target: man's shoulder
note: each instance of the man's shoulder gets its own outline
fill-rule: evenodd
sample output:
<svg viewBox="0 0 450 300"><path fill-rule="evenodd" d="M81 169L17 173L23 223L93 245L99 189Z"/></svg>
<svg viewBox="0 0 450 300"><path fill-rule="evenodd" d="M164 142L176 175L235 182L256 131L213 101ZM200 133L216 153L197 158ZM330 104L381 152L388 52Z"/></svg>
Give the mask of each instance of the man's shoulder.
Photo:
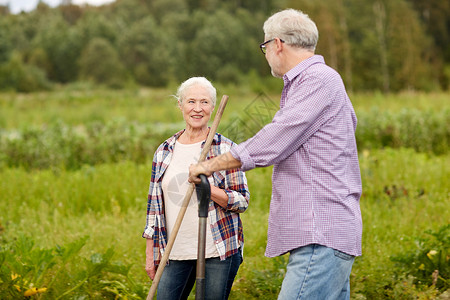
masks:
<svg viewBox="0 0 450 300"><path fill-rule="evenodd" d="M309 78L315 78L319 80L324 84L328 83L339 84L342 80L341 76L337 71L330 66L323 62L317 62L310 65L304 71L298 79L302 78L301 82L302 81Z"/></svg>
<svg viewBox="0 0 450 300"><path fill-rule="evenodd" d="M329 77L333 77L335 76L340 77L338 73L332 68L325 63L323 56L316 54L302 61L287 73L286 74L288 80L296 81L297 80L303 80L310 77L322 78Z"/></svg>
<svg viewBox="0 0 450 300"><path fill-rule="evenodd" d="M305 69L306 72L311 71L309 72L313 71L322 73L326 73L328 72L338 74L337 71L327 64L322 56L318 55L315 55L309 59L307 65Z"/></svg>

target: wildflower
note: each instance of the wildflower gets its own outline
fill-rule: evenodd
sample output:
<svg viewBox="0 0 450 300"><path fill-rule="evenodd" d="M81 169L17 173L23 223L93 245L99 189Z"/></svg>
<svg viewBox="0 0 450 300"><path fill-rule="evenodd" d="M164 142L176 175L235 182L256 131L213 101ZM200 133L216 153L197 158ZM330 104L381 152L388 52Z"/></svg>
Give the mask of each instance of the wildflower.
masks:
<svg viewBox="0 0 450 300"><path fill-rule="evenodd" d="M419 270L425 270L425 265L423 263L419 266Z"/></svg>
<svg viewBox="0 0 450 300"><path fill-rule="evenodd" d="M37 288L33 287L24 292L24 296L27 297L34 295L38 293Z"/></svg>
<svg viewBox="0 0 450 300"><path fill-rule="evenodd" d="M33 287L24 292L24 296L27 297L29 297L39 293L43 293L47 291L47 288L39 288L39 289L35 287Z"/></svg>
<svg viewBox="0 0 450 300"><path fill-rule="evenodd" d="M363 156L364 158L368 158L370 155L370 154L369 150L365 149L363 151Z"/></svg>
<svg viewBox="0 0 450 300"><path fill-rule="evenodd" d="M21 290L19 285L14 285L14 286L17 290L18 291L20 292Z"/></svg>
<svg viewBox="0 0 450 300"><path fill-rule="evenodd" d="M427 254L428 258L431 260L433 256L437 254L437 251L435 250L430 250Z"/></svg>
<svg viewBox="0 0 450 300"><path fill-rule="evenodd" d="M11 273L11 279L14 280L19 277L21 276L15 273Z"/></svg>

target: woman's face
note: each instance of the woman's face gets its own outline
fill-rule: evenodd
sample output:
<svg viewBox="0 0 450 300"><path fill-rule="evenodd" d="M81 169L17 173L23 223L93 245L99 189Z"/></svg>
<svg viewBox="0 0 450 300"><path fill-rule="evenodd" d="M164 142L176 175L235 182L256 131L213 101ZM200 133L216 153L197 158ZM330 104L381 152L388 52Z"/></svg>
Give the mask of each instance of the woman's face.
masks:
<svg viewBox="0 0 450 300"><path fill-rule="evenodd" d="M202 129L207 128L208 121L210 120L211 115L214 108L213 103L206 88L202 86L198 85L194 85L187 90L184 98L179 105L186 123L186 129Z"/></svg>

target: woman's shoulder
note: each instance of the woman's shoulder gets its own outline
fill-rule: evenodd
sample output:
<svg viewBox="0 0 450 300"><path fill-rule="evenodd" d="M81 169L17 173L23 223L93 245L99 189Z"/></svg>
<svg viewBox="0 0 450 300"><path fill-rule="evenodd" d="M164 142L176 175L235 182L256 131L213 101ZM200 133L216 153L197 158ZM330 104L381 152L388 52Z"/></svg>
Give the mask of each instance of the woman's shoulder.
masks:
<svg viewBox="0 0 450 300"><path fill-rule="evenodd" d="M170 148L173 148L173 146L178 138L184 130L181 130L168 138L160 144L157 148L155 152L155 156L159 153L166 151L170 151Z"/></svg>
<svg viewBox="0 0 450 300"><path fill-rule="evenodd" d="M230 147L234 145L235 144L231 139L226 137L223 135L219 133L216 133L214 138L216 143L216 144L221 145L225 145L223 146L229 145Z"/></svg>

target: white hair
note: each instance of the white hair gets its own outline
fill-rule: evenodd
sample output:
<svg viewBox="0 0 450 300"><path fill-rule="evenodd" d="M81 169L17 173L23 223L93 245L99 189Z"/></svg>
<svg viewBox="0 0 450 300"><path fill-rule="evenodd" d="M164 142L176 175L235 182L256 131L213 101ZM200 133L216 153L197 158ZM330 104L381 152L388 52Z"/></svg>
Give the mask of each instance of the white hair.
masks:
<svg viewBox="0 0 450 300"><path fill-rule="evenodd" d="M207 89L207 90L210 95L210 100L212 101L213 107L215 106L216 102L216 90L210 81L204 77L191 77L182 83L178 88L177 93L174 97L179 101L180 105L186 97L186 92L190 87L195 86L201 86Z"/></svg>
<svg viewBox="0 0 450 300"><path fill-rule="evenodd" d="M300 11L293 9L287 9L276 13L266 20L263 26L264 33L267 39L279 38L290 45L314 51L318 41L319 33L316 24L310 19L308 15Z"/></svg>

